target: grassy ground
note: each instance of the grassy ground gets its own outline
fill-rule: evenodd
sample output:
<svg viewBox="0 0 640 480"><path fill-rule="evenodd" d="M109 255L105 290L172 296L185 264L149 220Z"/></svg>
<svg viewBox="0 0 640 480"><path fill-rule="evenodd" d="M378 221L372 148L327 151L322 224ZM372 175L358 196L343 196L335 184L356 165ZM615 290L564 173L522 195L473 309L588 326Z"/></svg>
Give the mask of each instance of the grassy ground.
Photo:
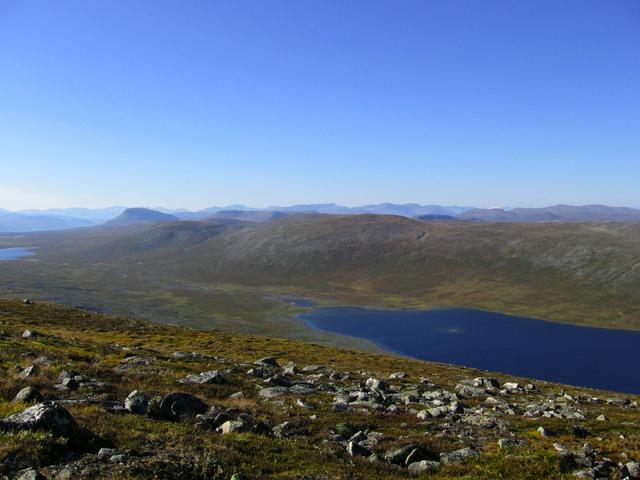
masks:
<svg viewBox="0 0 640 480"><path fill-rule="evenodd" d="M345 372L365 371L385 377L398 370L406 371L413 382L424 375L445 388L451 388L462 379L475 377L482 373L476 370L304 343L283 339L224 332L194 330L102 315L55 305L25 305L17 301L0 301L0 367L4 373L0 382L0 418L26 407L11 398L25 385L36 385L48 397L60 395L53 387L61 369L71 370L113 384L114 391L94 398L122 400L133 389L160 394L178 390L193 393L210 405L238 407L273 425L286 420L298 422L306 435L285 440L250 433L225 435L199 430L190 421L178 423L139 416L109 413L97 405L71 406L69 410L79 422L96 436L92 443L73 445L44 433L0 434L0 475L28 466L42 466L62 460L69 451L92 451L101 446L111 446L143 457L146 451L163 452L162 461L148 463L146 472L123 474L113 467L111 478L162 478L162 470L177 465L184 471L184 478L229 478L232 473L241 472L252 478L286 478L387 479L408 477L406 472L352 457L326 440L328 431L337 424L347 422L359 429L371 429L382 433L380 448L385 449L417 441L430 451L439 452L464 446L470 439L443 436L432 434L438 420L426 423L409 414L392 416L375 413L342 413L334 411L319 395L304 398L317 407L311 412L298 408L290 401L271 403L258 400L255 387L243 376L234 376L230 384L198 386L178 385L177 380L187 374L221 367L213 360L176 360L171 354L176 351L193 351L221 357L235 364L251 362L266 355L277 356L281 364L291 361L299 365L320 364ZM558 440L577 447L584 442L572 436L571 427L575 421L512 417L508 427L518 436L527 440L527 447L513 451L498 450L495 440L487 441L479 459L440 469L432 478L507 479L570 478L563 470L551 445ZM583 424L594 436L588 440L614 461L640 457L640 431L637 409L623 410L603 404L592 408ZM43 354L51 359L51 364L39 367L37 376L21 379L15 366L25 367ZM604 393L537 382L539 393L562 390L572 395L608 395ZM123 360L132 355L153 358L151 365L131 370L120 370ZM558 433L554 439L540 437L534 432L541 425ZM22 339L21 334L27 328L42 334L32 339ZM245 400L229 400L228 395L241 390L246 394ZM594 418L602 413L609 417L609 422L599 422Z"/></svg>

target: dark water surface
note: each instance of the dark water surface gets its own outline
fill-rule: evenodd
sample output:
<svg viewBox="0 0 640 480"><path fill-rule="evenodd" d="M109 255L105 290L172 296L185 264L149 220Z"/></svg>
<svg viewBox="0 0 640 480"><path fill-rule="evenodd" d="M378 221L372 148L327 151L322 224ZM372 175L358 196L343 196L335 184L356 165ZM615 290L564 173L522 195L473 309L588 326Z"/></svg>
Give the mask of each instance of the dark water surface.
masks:
<svg viewBox="0 0 640 480"><path fill-rule="evenodd" d="M450 309L423 311L395 311L340 307L320 309L298 316L313 328L369 340L390 351L419 359L455 364L568 384L632 393L640 393L640 332L575 326L469 309Z"/></svg>
<svg viewBox="0 0 640 480"><path fill-rule="evenodd" d="M7 260L12 260L17 259L21 257L35 255L35 253L26 248L16 247L14 248L0 248L0 261Z"/></svg>

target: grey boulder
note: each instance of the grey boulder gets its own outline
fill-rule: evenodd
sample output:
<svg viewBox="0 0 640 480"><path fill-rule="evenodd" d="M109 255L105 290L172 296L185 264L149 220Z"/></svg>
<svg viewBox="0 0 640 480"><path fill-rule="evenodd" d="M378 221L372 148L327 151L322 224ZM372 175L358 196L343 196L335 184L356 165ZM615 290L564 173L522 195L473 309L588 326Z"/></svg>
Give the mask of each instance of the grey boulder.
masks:
<svg viewBox="0 0 640 480"><path fill-rule="evenodd" d="M23 431L27 430L31 431L42 430L49 431L58 436L70 437L78 430L78 426L75 420L67 410L55 402L47 401L28 408L22 411L8 417L0 421L0 429L15 431Z"/></svg>
<svg viewBox="0 0 640 480"><path fill-rule="evenodd" d="M146 413L148 408L149 402L149 397L145 394L137 390L133 390L127 397L124 402L124 408L128 411L132 413L138 414L142 414Z"/></svg>

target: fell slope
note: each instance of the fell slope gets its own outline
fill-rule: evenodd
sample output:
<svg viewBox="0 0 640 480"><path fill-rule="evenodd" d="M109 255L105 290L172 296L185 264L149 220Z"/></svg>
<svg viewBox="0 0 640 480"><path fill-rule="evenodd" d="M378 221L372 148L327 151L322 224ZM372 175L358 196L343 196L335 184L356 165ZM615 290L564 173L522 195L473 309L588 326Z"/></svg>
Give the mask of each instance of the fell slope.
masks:
<svg viewBox="0 0 640 480"><path fill-rule="evenodd" d="M574 478L574 472L600 476L626 475L640 464L640 432L636 397L622 398L606 393L538 382L532 387L526 379L509 378L457 367L328 348L279 339L169 327L52 305L0 301L0 363L5 372L0 382L0 477L17 478L23 468L36 469L47 478L95 479L99 478L236 479L399 479L429 471L429 478L470 478L551 479ZM56 410L56 416L25 423L26 414Z"/></svg>
<svg viewBox="0 0 640 480"><path fill-rule="evenodd" d="M268 334L278 329L276 318L266 327L267 297L284 294L310 296L321 301L392 307L427 307L442 306L473 307L544 319L597 326L640 329L640 296L636 295L640 278L640 224L604 223L487 224L456 222L424 222L403 217L374 215L292 215L265 222L244 222L232 219L197 222L175 222L35 235L13 239L0 239L0 246L38 246L38 256L24 262L5 262L0 269L12 292L49 297L54 285L66 285L65 295L53 297L62 300L72 292L76 303L83 303L80 287L102 294L106 308L115 296L121 306L134 294L138 305L157 301L160 291L171 285L171 309L178 308L193 316L213 288L220 294L214 310L201 315L225 314L222 304L234 303L233 321L227 324L213 319L209 325L226 328L249 329L243 321L251 316L251 327ZM297 328L288 322L283 331ZM254 291L248 303L247 289ZM232 292L241 288L241 296Z"/></svg>

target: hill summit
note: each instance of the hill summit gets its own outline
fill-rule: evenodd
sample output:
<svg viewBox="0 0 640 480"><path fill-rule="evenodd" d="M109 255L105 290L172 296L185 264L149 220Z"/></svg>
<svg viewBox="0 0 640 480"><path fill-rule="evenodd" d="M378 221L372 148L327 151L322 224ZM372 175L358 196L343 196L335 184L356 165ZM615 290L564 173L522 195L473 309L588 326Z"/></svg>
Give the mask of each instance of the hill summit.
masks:
<svg viewBox="0 0 640 480"><path fill-rule="evenodd" d="M105 223L104 225L111 226L125 226L140 223L157 223L175 221L180 220L176 216L145 208L128 208L122 212L119 216Z"/></svg>

